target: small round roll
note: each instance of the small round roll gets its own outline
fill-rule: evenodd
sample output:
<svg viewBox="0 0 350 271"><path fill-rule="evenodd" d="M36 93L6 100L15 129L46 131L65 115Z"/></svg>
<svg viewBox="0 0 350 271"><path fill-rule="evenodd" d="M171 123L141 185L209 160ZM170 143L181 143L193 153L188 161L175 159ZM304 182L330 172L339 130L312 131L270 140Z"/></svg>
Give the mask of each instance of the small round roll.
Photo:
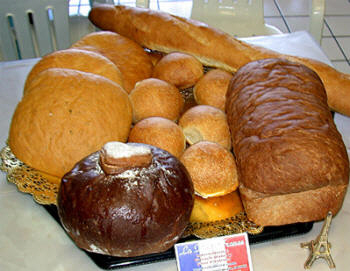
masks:
<svg viewBox="0 0 350 271"><path fill-rule="evenodd" d="M208 72L198 81L194 87L193 92L195 100L198 104L208 105L213 106L220 109L225 112L226 93L229 85L230 80L234 77L232 74L226 71L219 69L213 69Z"/></svg>
<svg viewBox="0 0 350 271"><path fill-rule="evenodd" d="M185 150L186 144L184 135L180 126L179 126L174 122L164 118L158 117L150 117L140 121L131 129L128 141L131 142L142 143L152 145L167 151L176 157L179 158Z"/></svg>
<svg viewBox="0 0 350 271"><path fill-rule="evenodd" d="M190 55L183 53L178 52L174 52L166 55L159 60L155 66L153 72L153 77L161 79L170 83L181 89L184 89L195 85L195 84L203 75L203 65L194 57Z"/></svg>
<svg viewBox="0 0 350 271"><path fill-rule="evenodd" d="M211 106L205 105L198 105L189 109L181 116L179 120L179 124L182 128L187 141L191 145L204 140L215 142L219 144L228 150L232 149L231 148L231 137L229 127L227 120L226 115L223 111L217 108Z"/></svg>
<svg viewBox="0 0 350 271"><path fill-rule="evenodd" d="M183 109L184 103L184 99L178 89L174 86L162 80L154 78L148 78L137 83L135 87L129 95L133 108L133 122L136 123L141 120L150 117L163 117L173 121L177 121Z"/></svg>
<svg viewBox="0 0 350 271"><path fill-rule="evenodd" d="M205 199L201 197L196 195L194 198L194 206L191 213L190 222L211 222L221 220L232 217L239 213L243 211L243 206L239 194L237 190L236 190L226 195L217 197L213 197Z"/></svg>
<svg viewBox="0 0 350 271"><path fill-rule="evenodd" d="M191 176L196 194L204 198L222 196L234 191L238 186L238 180L236 164L233 154L221 146L219 144L207 141L201 141L187 148L181 157L180 160L185 166Z"/></svg>

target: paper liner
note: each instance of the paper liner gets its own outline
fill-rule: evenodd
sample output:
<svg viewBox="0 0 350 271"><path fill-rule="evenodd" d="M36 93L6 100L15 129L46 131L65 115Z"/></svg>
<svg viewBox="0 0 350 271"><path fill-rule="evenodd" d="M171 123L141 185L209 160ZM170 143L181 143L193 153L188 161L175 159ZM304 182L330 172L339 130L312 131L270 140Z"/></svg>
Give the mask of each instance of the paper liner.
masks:
<svg viewBox="0 0 350 271"><path fill-rule="evenodd" d="M0 169L6 173L7 173L7 180L17 186L18 190L22 192L31 194L36 202L40 204L52 204L56 205L57 194L60 182L59 178L46 174L30 167L25 164L16 158L12 152L9 146L5 146L0 153L1 162L0 160Z"/></svg>

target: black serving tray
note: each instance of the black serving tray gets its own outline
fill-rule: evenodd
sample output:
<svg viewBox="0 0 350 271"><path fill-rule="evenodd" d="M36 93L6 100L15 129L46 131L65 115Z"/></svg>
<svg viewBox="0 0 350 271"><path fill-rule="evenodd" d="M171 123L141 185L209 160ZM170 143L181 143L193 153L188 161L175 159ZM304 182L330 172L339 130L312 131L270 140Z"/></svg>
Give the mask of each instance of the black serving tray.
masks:
<svg viewBox="0 0 350 271"><path fill-rule="evenodd" d="M173 248L161 253L151 254L135 257L117 257L104 255L85 251L85 252L94 262L98 266L103 269L109 270L132 266L152 263L171 259L175 259L175 252L174 248ZM304 234L310 231L313 226L313 222L309 222L307 223L299 223L281 226L265 227L262 233L254 235L248 234L249 243L254 244L273 240L298 235ZM56 206L54 205L42 205L56 221L61 225ZM180 240L183 242L196 239L195 237L190 237Z"/></svg>

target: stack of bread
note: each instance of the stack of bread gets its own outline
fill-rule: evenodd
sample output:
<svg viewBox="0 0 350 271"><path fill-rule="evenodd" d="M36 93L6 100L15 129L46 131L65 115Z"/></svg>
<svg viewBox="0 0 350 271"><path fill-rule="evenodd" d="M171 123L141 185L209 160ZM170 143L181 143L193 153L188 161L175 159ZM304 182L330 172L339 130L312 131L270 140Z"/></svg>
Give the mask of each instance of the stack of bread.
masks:
<svg viewBox="0 0 350 271"><path fill-rule="evenodd" d="M89 251L118 256L133 256L164 251L173 245L181 236L189 222L211 222L229 218L244 210L252 221L260 225L278 225L323 219L329 210L336 214L342 205L349 179L349 166L346 150L332 119L328 106L342 113L350 114L350 102L340 101L337 84L350 84L349 78L316 61L288 56L240 42L222 32L197 22L150 10L119 6L103 5L92 8L89 19L104 31L89 34L65 50L55 52L42 58L32 69L25 84L23 97L15 111L9 132L9 145L15 156L31 167L62 179L58 199L59 214L64 227L79 246ZM274 58L256 63L250 61L262 58ZM108 230L102 232L93 228L93 224ZM316 73L303 65L316 69Z"/></svg>

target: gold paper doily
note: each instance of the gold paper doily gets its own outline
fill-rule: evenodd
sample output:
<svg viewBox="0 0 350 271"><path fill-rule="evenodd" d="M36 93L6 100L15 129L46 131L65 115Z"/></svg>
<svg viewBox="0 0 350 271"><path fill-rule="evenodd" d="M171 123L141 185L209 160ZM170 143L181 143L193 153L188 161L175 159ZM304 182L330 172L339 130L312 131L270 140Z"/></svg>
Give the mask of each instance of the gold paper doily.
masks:
<svg viewBox="0 0 350 271"><path fill-rule="evenodd" d="M40 204L52 204L56 205L56 202L60 179L43 173L28 166L16 158L8 145L0 151L0 169L7 173L7 180L12 183L14 183L21 192L28 193L33 195L34 200ZM185 232L184 236L195 236L199 238L207 238L245 232L252 234L259 234L264 228L249 221L245 213L241 212L234 217L219 221L204 223L190 223Z"/></svg>
<svg viewBox="0 0 350 271"><path fill-rule="evenodd" d="M0 165L0 169L6 173L7 173L7 180L12 183L14 183L21 192L28 193L33 195L34 200L40 204L55 204L56 206L56 201L60 180L59 178L49 175L34 169L28 166L16 158L8 145L1 150L0 157L1 158Z"/></svg>
<svg viewBox="0 0 350 271"><path fill-rule="evenodd" d="M199 222L189 224L184 234L184 237L191 236L195 236L201 239L214 237L234 234L246 232L250 234L258 234L262 232L264 228L255 224L248 220L247 216L244 212L240 212L240 213L233 217L218 221L203 223L204 222L198 223Z"/></svg>

